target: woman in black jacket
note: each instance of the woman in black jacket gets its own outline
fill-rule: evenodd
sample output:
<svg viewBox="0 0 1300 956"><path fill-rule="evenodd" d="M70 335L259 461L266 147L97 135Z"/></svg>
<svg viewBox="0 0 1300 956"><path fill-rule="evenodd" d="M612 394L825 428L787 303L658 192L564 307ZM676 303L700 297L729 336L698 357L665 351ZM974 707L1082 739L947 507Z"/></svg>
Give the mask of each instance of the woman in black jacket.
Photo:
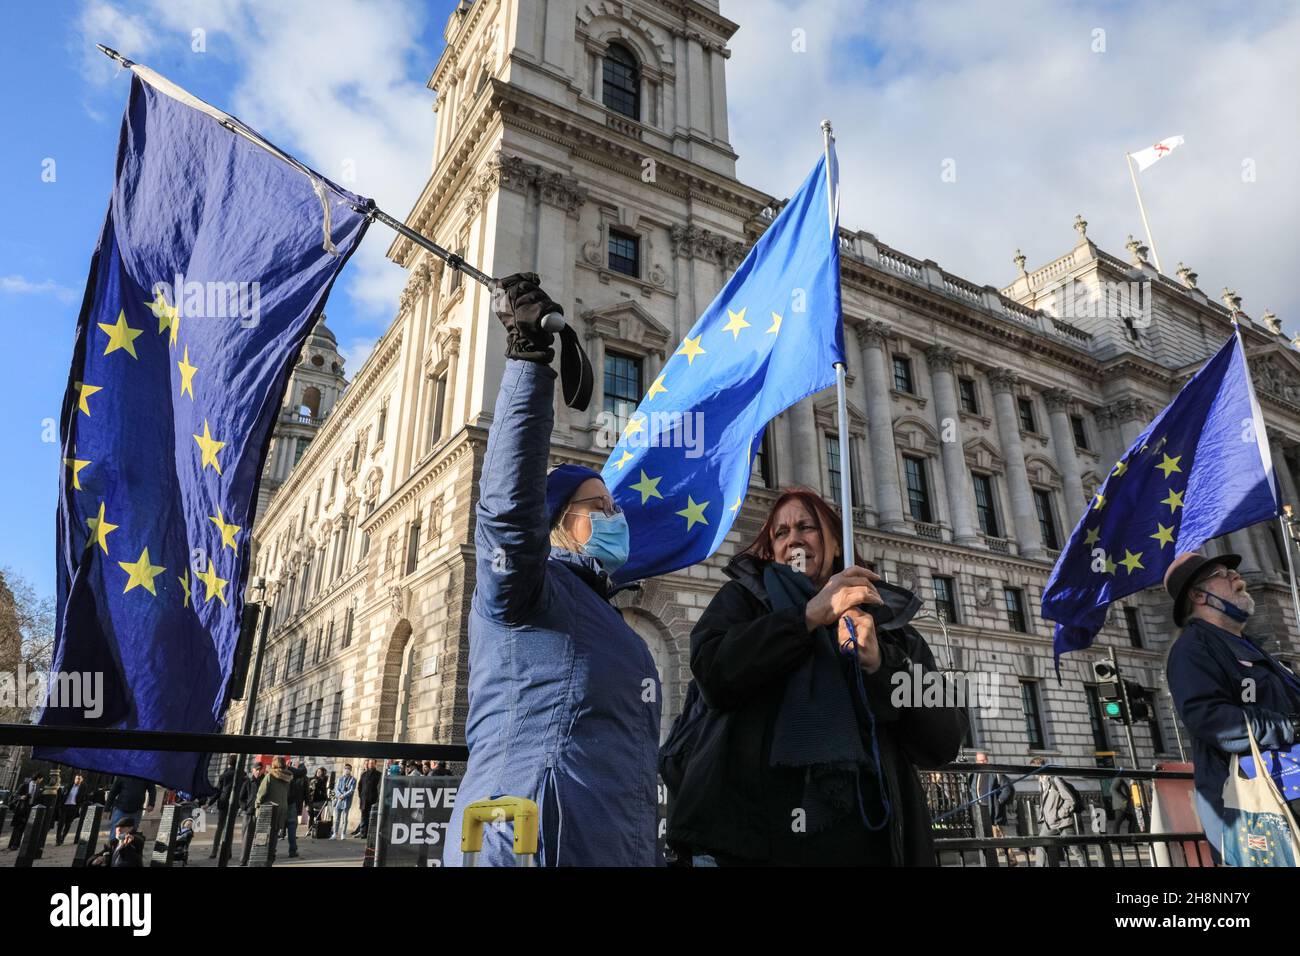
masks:
<svg viewBox="0 0 1300 956"><path fill-rule="evenodd" d="M839 517L816 493L795 488L782 494L753 544L727 566L729 577L695 626L691 639L691 666L704 709L670 812L667 841L707 865L934 865L930 818L915 767L936 767L955 759L965 730L965 714L954 706L912 707L911 681L936 668L929 647L909 622L921 602L911 592L887 584L865 567L842 568Z"/></svg>

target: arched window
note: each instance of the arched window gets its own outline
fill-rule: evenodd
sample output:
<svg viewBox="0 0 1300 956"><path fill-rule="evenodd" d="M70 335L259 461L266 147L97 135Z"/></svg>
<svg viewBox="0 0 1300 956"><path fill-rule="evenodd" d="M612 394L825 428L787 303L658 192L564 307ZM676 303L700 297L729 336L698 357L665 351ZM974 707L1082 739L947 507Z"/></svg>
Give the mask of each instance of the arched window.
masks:
<svg viewBox="0 0 1300 956"><path fill-rule="evenodd" d="M635 120L640 121L640 70L636 59L626 47L617 43L610 43L606 51L603 68L603 102L605 106L616 112Z"/></svg>
<svg viewBox="0 0 1300 956"><path fill-rule="evenodd" d="M321 393L315 386L310 386L303 390L302 399L302 406L309 410L310 417L315 418L319 417L321 400Z"/></svg>

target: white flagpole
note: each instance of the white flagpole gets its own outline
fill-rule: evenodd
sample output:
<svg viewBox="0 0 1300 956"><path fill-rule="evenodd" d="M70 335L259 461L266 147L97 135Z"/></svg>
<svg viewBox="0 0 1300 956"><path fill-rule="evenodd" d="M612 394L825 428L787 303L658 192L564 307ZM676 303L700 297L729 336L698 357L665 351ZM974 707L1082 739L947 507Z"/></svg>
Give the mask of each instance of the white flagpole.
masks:
<svg viewBox="0 0 1300 956"><path fill-rule="evenodd" d="M1148 243L1151 249L1155 264L1158 272L1163 273L1157 249L1149 224L1147 215L1141 195L1136 172L1133 165L1131 154L1126 153L1126 160L1132 181Z"/></svg>
<svg viewBox="0 0 1300 956"><path fill-rule="evenodd" d="M844 363L838 361L835 365L836 373L841 489L842 535L843 563L845 568L854 564L854 545L852 495L851 441L847 406L846 383L846 369ZM823 132L828 202L828 212L833 254L838 255L838 198L835 181L832 176L832 145L834 139L830 120L822 120L821 127Z"/></svg>

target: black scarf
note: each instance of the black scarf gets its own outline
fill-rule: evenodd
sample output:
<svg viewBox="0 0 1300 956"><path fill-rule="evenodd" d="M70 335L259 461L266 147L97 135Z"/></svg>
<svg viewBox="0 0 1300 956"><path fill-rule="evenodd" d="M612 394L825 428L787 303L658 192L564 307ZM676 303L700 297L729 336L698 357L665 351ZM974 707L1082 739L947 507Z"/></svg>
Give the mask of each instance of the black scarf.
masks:
<svg viewBox="0 0 1300 956"><path fill-rule="evenodd" d="M861 786L876 771L864 748L846 667L832 629L821 625L810 636L814 650L787 679L773 732L770 761L773 768L802 769L806 772L803 802L809 833L824 829L852 811L861 811ZM772 561L763 571L763 583L773 611L803 605L818 592L810 578L790 567ZM879 795L881 782L873 779L867 789Z"/></svg>

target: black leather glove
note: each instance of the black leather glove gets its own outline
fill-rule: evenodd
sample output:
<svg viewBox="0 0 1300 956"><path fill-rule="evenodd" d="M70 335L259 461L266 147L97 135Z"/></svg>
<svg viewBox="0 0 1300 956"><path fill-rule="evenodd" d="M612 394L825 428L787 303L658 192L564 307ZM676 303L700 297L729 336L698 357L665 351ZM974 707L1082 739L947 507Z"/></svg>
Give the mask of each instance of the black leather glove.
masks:
<svg viewBox="0 0 1300 956"><path fill-rule="evenodd" d="M540 323L545 315L563 310L539 287L540 277L535 273L516 273L502 279L493 294L493 306L495 314L505 327L508 339L506 357L548 365L554 360L554 334L543 329Z"/></svg>

